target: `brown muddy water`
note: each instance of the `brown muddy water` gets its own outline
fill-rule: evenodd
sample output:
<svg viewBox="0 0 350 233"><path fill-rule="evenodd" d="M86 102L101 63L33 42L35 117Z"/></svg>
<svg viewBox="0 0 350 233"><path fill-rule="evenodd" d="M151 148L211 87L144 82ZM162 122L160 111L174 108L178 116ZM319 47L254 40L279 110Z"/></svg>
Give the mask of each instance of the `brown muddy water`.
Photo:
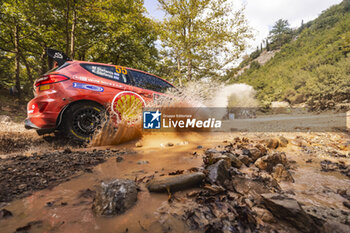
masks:
<svg viewBox="0 0 350 233"><path fill-rule="evenodd" d="M203 165L202 156L205 149L220 146L238 136L244 136L257 141L274 136L279 134L227 133L189 133L185 134L169 133L145 134L138 144L142 147L136 147L134 141L117 146L100 147L97 149L126 149L130 153L124 154L122 162L117 162L115 157L110 158L105 162L96 166L91 173L83 173L67 182L62 183L52 188L35 192L30 196L10 202L2 207L12 212L13 216L7 219L0 219L0 232L13 232L31 222L30 232L163 232L168 229L172 232L189 232L188 227L178 219L173 220L172 225L164 227L159 220L158 208L168 205L168 194L149 193L144 184L153 176L160 176L179 170L185 170ZM350 188L350 178L335 171L331 172L320 172L320 161L327 159L349 163L349 157L336 158L330 151L339 150L340 145L346 145L350 140L348 135L341 133L319 134L297 133L287 133L283 136L291 140L287 147L275 149L286 152L288 160L293 161L291 170L295 183L279 182L282 189L288 193L293 193L294 197L304 206L320 206L342 211L350 211L343 205L344 197L338 194L338 189ZM93 192L102 181L109 180L117 178L125 178L133 180L141 180L137 204L120 216L104 217L94 215L91 209ZM349 153L349 147L341 148L344 154ZM192 190L175 193L176 197ZM93 148L75 150L93 150Z"/></svg>

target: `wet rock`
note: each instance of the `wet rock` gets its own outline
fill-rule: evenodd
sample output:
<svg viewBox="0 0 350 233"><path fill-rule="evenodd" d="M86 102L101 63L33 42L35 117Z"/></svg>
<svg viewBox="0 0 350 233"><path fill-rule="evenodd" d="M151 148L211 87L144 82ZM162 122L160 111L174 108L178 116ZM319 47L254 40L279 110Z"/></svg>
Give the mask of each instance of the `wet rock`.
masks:
<svg viewBox="0 0 350 233"><path fill-rule="evenodd" d="M349 209L350 209L350 202L349 201L345 201L344 200L343 205Z"/></svg>
<svg viewBox="0 0 350 233"><path fill-rule="evenodd" d="M92 190L88 188L88 189L81 190L79 196L79 198L94 198L96 194L96 191Z"/></svg>
<svg viewBox="0 0 350 233"><path fill-rule="evenodd" d="M283 181L294 182L294 180L290 172L287 170L285 168L282 164L278 164L273 168L273 172L272 175L278 182Z"/></svg>
<svg viewBox="0 0 350 233"><path fill-rule="evenodd" d="M232 155L233 156L229 156L230 160L230 165L233 167L237 168L241 168L241 167L243 164L237 157Z"/></svg>
<svg viewBox="0 0 350 233"><path fill-rule="evenodd" d="M280 136L279 139L279 146L284 147L286 147L287 146L289 142L288 139L284 138L286 137Z"/></svg>
<svg viewBox="0 0 350 233"><path fill-rule="evenodd" d="M198 185L203 181L205 177L204 173L200 172L195 172L197 173L193 173L171 176L165 176L157 178L155 178L147 184L147 187L150 192L167 192L168 190L172 192L194 187Z"/></svg>
<svg viewBox="0 0 350 233"><path fill-rule="evenodd" d="M119 156L117 157L116 158L116 162L118 163L123 161L125 159L123 157Z"/></svg>
<svg viewBox="0 0 350 233"><path fill-rule="evenodd" d="M215 183L222 184L226 181L225 180L230 178L230 174L228 170L226 165L227 163L223 160L219 160L219 161L212 165L211 165L207 168L208 172L208 178L211 183Z"/></svg>
<svg viewBox="0 0 350 233"><path fill-rule="evenodd" d="M278 148L279 144L279 139L275 138L274 138L267 140L266 145L266 146L271 149L275 149Z"/></svg>
<svg viewBox="0 0 350 233"><path fill-rule="evenodd" d="M94 199L92 209L96 214L103 215L116 215L124 213L128 209L132 207L137 201L137 186L135 182L130 180L124 179L118 179L108 182L102 182L101 187Z"/></svg>
<svg viewBox="0 0 350 233"><path fill-rule="evenodd" d="M140 160L142 161L138 161L137 164L140 165L148 164L150 162L146 160Z"/></svg>
<svg viewBox="0 0 350 233"><path fill-rule="evenodd" d="M69 148L65 148L67 149L64 149L63 153L68 154L72 153L72 150Z"/></svg>
<svg viewBox="0 0 350 233"><path fill-rule="evenodd" d="M48 207L52 207L54 204L54 202L47 202L46 205Z"/></svg>
<svg viewBox="0 0 350 233"><path fill-rule="evenodd" d="M232 180L233 187L234 187L236 191L242 194L247 194L251 192L255 192L259 194L266 193L270 192L269 191L269 190L263 182L261 182L244 177L235 176Z"/></svg>
<svg viewBox="0 0 350 233"><path fill-rule="evenodd" d="M275 218L273 216L270 211L269 211L266 209L257 207L253 207L252 210L262 221L270 223L275 222L276 222Z"/></svg>
<svg viewBox="0 0 350 233"><path fill-rule="evenodd" d="M254 163L256 167L257 167L262 170L267 170L265 171L271 172L273 168L274 167L278 164L280 164L287 165L287 161L286 156L284 152L280 152L264 156L260 158Z"/></svg>
<svg viewBox="0 0 350 233"><path fill-rule="evenodd" d="M5 219L13 216L12 212L8 211L10 210L5 209L1 209L0 212L0 220L3 219Z"/></svg>
<svg viewBox="0 0 350 233"><path fill-rule="evenodd" d="M350 232L350 226L340 223L336 221L331 221L327 220L323 225L322 232L329 233L327 232L338 233L346 233Z"/></svg>
<svg viewBox="0 0 350 233"><path fill-rule="evenodd" d="M248 165L252 162L250 158L246 155L240 155L238 158L241 162L247 166L250 166Z"/></svg>
<svg viewBox="0 0 350 233"><path fill-rule="evenodd" d="M307 161L306 159L306 163L312 163L314 161L312 159L308 159Z"/></svg>
<svg viewBox="0 0 350 233"><path fill-rule="evenodd" d="M34 226L40 227L42 225L43 221L39 220L37 221L32 221L28 223L24 226L20 227L16 229L15 233L26 233L30 231L33 225Z"/></svg>
<svg viewBox="0 0 350 233"><path fill-rule="evenodd" d="M350 166L344 165L346 164L342 161L337 162L333 162L329 160L324 160L320 162L321 167L321 171L327 172L332 171L336 171L341 173L349 177L350 177Z"/></svg>
<svg viewBox="0 0 350 233"><path fill-rule="evenodd" d="M250 158L254 161L255 161L264 155L260 149L256 148L253 148L249 150L250 152Z"/></svg>
<svg viewBox="0 0 350 233"><path fill-rule="evenodd" d="M267 194L263 194L261 195L263 199L264 204L269 211L277 218L281 220L285 221L292 227L294 227L302 232L319 232L319 226L317 226L311 217L304 211L300 205L296 200L280 194L274 193L269 193Z"/></svg>

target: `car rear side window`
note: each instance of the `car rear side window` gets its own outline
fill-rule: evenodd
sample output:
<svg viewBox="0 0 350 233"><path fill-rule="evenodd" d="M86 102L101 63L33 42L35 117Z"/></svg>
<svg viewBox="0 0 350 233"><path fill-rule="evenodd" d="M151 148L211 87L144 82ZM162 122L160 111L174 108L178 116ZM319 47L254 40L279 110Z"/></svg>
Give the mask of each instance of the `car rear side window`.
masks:
<svg viewBox="0 0 350 233"><path fill-rule="evenodd" d="M126 69L122 69L115 66L109 66L90 64L81 64L82 67L93 74L104 78L116 81L122 83L128 84L130 83L129 78L127 74L127 70Z"/></svg>
<svg viewBox="0 0 350 233"><path fill-rule="evenodd" d="M142 88L164 93L167 89L172 88L173 86L163 80L151 75L146 74L146 73L135 71L131 71L136 86Z"/></svg>

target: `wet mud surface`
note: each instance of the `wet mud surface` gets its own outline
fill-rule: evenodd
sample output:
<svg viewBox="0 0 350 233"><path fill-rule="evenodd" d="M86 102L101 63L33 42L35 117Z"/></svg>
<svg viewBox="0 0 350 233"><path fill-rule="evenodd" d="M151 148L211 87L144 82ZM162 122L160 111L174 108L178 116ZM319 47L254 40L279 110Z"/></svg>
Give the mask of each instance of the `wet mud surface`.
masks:
<svg viewBox="0 0 350 233"><path fill-rule="evenodd" d="M98 164L105 162L108 157L121 155L125 153L124 151L114 150L73 151L68 148L66 150L40 154L35 153L31 156L16 155L5 159L0 159L0 172L1 176L0 181L0 202L8 202L16 198L20 198L29 195L35 191L47 188L51 188L58 184L69 180L72 176L80 174L84 172L92 172L92 168Z"/></svg>
<svg viewBox="0 0 350 233"><path fill-rule="evenodd" d="M85 148L60 145L54 142L48 142L34 136L21 145L18 141L7 149L3 148L7 140L0 140L1 149L0 170L0 232L251 232L350 232L350 179L348 173L350 166L350 138L348 133L231 133L179 134L169 133L163 134L143 135L143 139L116 146ZM92 207L102 182L111 181L117 179L126 179L134 182L138 187L137 201L122 214L108 217L94 213ZM171 177L172 185L177 185L176 177L202 173L200 182L190 182L192 186L185 189L177 188L173 190L165 188L160 192L150 192L149 184Z"/></svg>

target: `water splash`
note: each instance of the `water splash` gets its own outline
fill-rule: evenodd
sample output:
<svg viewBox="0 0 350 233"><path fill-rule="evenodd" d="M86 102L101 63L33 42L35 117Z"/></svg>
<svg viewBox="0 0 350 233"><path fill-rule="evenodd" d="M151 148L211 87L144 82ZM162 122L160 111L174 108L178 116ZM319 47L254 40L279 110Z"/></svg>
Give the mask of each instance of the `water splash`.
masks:
<svg viewBox="0 0 350 233"><path fill-rule="evenodd" d="M168 91L167 95L172 97L170 98L164 98L161 102L151 103L146 107L172 107L179 108L190 107L194 108L211 107L218 107L224 110L223 111L222 116L227 113L225 108L230 107L255 107L259 104L255 98L256 91L251 86L244 84L235 84L227 86L216 82L211 82L198 81L194 82L190 82L184 87L180 89L175 89ZM101 129L96 132L90 143L91 146L117 145L128 141L140 139L144 134L142 129L141 118L141 113L137 119L129 119L124 116L121 120L117 120L117 122L110 120L112 116L108 116L109 120L106 120ZM116 119L120 119L117 115Z"/></svg>

